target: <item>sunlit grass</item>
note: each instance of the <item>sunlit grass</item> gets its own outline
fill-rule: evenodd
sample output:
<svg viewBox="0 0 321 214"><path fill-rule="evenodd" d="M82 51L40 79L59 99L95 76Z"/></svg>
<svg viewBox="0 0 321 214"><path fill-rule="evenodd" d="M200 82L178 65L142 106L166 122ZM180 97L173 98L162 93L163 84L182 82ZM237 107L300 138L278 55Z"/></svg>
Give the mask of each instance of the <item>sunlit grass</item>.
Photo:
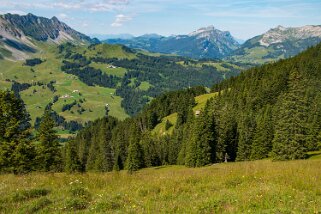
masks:
<svg viewBox="0 0 321 214"><path fill-rule="evenodd" d="M258 161L220 164L194 169L178 166L173 166L145 169L131 175L125 171L108 173L67 174L63 173L54 174L38 173L20 176L0 175L0 213L10 213L19 210L27 212L34 209L44 213L51 212L59 213L79 211L85 213L249 213L316 213L321 212L321 173L320 168L321 160L309 160L282 162L272 162L268 160Z"/></svg>
<svg viewBox="0 0 321 214"><path fill-rule="evenodd" d="M34 124L36 117L41 117L47 104L52 101L54 96L61 96L66 94L74 98L67 99L66 103L76 100L82 99L86 100L81 105L86 111L81 114L78 113L76 107L71 111L62 112L62 107L65 103L61 98L53 105L53 109L58 112L61 116L65 117L67 121L74 120L84 123L104 116L105 112L105 105L108 103L110 107L110 115L120 119L124 119L128 117L121 105L122 98L114 95L115 89L106 88L95 86L89 86L80 81L76 76L64 73L61 69L63 59L59 56L57 46L38 42L39 51L31 57L42 58L44 62L33 67L24 66L24 61L16 61L0 60L0 90L11 89L12 82L7 82L6 79L14 80L21 83L31 83L40 82L47 84L51 81L57 81L53 84L56 91L52 92L45 86L33 86L26 90L20 93L22 98L26 104L27 109L31 116L31 123ZM127 53L119 46L102 45L98 47L98 51L112 55L132 58L134 54ZM127 71L124 68L108 69L113 72L109 74L121 76ZM82 95L78 96L72 92L77 89ZM79 51L86 51L85 47L79 46ZM107 65L102 64L100 65L106 67Z"/></svg>
<svg viewBox="0 0 321 214"><path fill-rule="evenodd" d="M170 134L173 132L177 119L177 113L173 113L173 114L163 118L161 122L153 129L153 133L156 134ZM219 94L215 92L215 93L204 94L196 97L195 98L196 105L193 108L193 112L200 111L205 107L207 101L212 98L216 97ZM167 119L173 126L171 127L167 130L165 130L166 123Z"/></svg>

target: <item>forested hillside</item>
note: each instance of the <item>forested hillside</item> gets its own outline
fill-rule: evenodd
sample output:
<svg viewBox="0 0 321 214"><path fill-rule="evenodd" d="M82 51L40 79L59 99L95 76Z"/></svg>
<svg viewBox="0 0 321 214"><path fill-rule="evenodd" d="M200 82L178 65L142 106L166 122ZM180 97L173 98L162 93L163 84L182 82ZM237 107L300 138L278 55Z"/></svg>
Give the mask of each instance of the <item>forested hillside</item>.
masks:
<svg viewBox="0 0 321 214"><path fill-rule="evenodd" d="M118 123L114 118L108 117L97 121L79 133L75 140L71 141L67 148L68 154L79 154L75 156L67 156L72 163L77 163L78 170L89 170L108 171L112 169L121 169L136 170L143 167L155 166L167 164L181 164L192 167L206 165L214 162L252 160L270 157L275 160L301 159L306 158L308 151L316 150L320 147L321 127L321 44L293 58L251 69L234 78L213 86L212 91L218 93L217 97L210 99L201 111L200 115L196 116L192 109L195 104L194 96L204 93L204 89L198 88L164 95L153 101L142 113L135 117ZM176 124L168 124L167 127L174 126L174 132L170 135L151 135L152 131L162 118L176 112L177 116ZM99 158L101 154L106 158Z"/></svg>
<svg viewBox="0 0 321 214"><path fill-rule="evenodd" d="M68 44L59 46L59 51L64 57L63 65L61 68L65 73L72 74L76 76L87 85L92 86L96 85L101 87L116 88L115 95L119 96L123 98L121 105L125 110L127 114L132 116L136 114L153 98L165 92L201 85L208 87L223 80L232 76L238 75L243 68L250 66L246 64L232 64L228 62L219 61L203 60L197 61L181 57L169 56L152 56L134 51L123 46L106 45L91 45L86 49ZM114 54L108 53L108 51L117 47L121 50L115 51L114 49ZM118 69L122 69L122 72L117 72ZM117 53L121 53L118 57Z"/></svg>
<svg viewBox="0 0 321 214"><path fill-rule="evenodd" d="M143 107L155 97L165 92L199 85L210 86L232 76L237 75L249 64L236 64L220 61L198 61L180 57L156 55L150 55L146 52L137 52L123 46L102 44L86 46L67 43L58 46L38 42L37 45L41 51L34 54L32 58L22 61L0 60L0 65L3 66L0 75L0 89L5 90L10 89L24 100L27 110L31 114L32 124L37 128L41 116L48 107L52 108L54 117L61 134L68 137L68 130L73 132L77 130L87 122L95 120L104 115L104 108L107 103L110 109L110 115L122 120L127 117L137 114Z"/></svg>

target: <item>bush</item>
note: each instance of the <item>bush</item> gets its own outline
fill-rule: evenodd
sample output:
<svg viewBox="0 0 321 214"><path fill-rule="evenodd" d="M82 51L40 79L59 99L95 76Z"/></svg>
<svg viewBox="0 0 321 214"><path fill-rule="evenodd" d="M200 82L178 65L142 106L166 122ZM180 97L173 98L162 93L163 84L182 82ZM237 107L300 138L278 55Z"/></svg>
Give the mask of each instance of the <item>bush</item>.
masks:
<svg viewBox="0 0 321 214"><path fill-rule="evenodd" d="M23 211L25 213L34 213L44 208L53 202L51 201L47 198L40 198L40 199L34 202Z"/></svg>
<svg viewBox="0 0 321 214"><path fill-rule="evenodd" d="M25 65L30 66L34 66L42 63L43 61L42 60L38 58L33 58L35 59L27 59L25 63Z"/></svg>
<svg viewBox="0 0 321 214"><path fill-rule="evenodd" d="M70 210L82 210L87 208L89 204L85 199L79 198L71 198L73 199L68 199L66 202L65 209Z"/></svg>
<svg viewBox="0 0 321 214"><path fill-rule="evenodd" d="M70 192L72 196L86 199L90 199L91 197L91 196L90 192L85 189L86 188L80 187L74 187L76 188L72 188L70 191Z"/></svg>
<svg viewBox="0 0 321 214"><path fill-rule="evenodd" d="M39 197L48 195L50 191L46 189L31 189L29 190L23 190L15 193L12 198L12 201L21 201L30 199L35 198L39 198Z"/></svg>

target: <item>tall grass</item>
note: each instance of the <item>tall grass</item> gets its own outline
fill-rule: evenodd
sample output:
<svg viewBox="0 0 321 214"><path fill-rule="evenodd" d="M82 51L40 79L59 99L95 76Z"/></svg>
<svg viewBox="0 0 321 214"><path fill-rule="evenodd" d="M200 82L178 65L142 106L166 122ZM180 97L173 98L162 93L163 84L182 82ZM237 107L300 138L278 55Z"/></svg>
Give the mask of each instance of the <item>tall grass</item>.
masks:
<svg viewBox="0 0 321 214"><path fill-rule="evenodd" d="M0 175L0 213L23 212L33 210L45 213L52 212L58 213L67 212L73 213L77 211L81 213L321 213L321 160L316 160L309 160L282 162L272 162L268 160L247 162L220 164L194 169L177 166L173 166L145 169L131 175L125 172L73 174L57 173L53 174L39 173L20 176L6 175ZM28 195L20 200L14 200L17 195Z"/></svg>

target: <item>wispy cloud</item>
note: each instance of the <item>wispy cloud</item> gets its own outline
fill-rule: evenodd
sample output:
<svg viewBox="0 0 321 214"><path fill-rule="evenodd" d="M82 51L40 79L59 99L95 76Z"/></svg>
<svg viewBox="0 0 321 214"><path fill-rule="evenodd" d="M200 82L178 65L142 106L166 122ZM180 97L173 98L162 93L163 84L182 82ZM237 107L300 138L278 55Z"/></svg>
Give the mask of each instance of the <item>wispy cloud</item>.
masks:
<svg viewBox="0 0 321 214"><path fill-rule="evenodd" d="M284 10L279 8L266 8L266 9L254 11L239 10L233 11L229 11L223 12L221 11L206 13L207 16L216 17L221 17L248 18L291 18L298 17L298 15L293 12Z"/></svg>
<svg viewBox="0 0 321 214"><path fill-rule="evenodd" d="M280 24L286 26L300 26L310 24L321 24L321 19L320 15L321 7L321 0L212 0L0 0L0 10L4 13L8 12L21 14L25 14L24 11L48 17L51 16L56 16L78 30L82 30L88 33L132 33L137 35L153 32L166 35L185 33L190 32L200 27L212 24L221 29L230 31L241 38L247 38L262 33L270 28ZM125 24L131 21L131 24Z"/></svg>
<svg viewBox="0 0 321 214"><path fill-rule="evenodd" d="M48 0L40 1L32 1L28 0L19 2L19 1L0 0L0 8L4 7L9 8L24 8L28 9L32 8L49 9L58 9L75 10L92 11L96 12L97 11L109 11L118 10L123 8L127 5L129 4L129 0L75 0L67 1L63 0L53 1Z"/></svg>
<svg viewBox="0 0 321 214"><path fill-rule="evenodd" d="M6 13L16 14L21 15L26 15L27 13L27 12L20 10L7 10L4 12L0 12L1 14Z"/></svg>
<svg viewBox="0 0 321 214"><path fill-rule="evenodd" d="M70 17L68 15L64 13L60 13L58 16L58 18L63 19L67 19Z"/></svg>
<svg viewBox="0 0 321 214"><path fill-rule="evenodd" d="M133 17L122 14L119 14L118 16L117 14L115 21L110 25L113 27L119 27L123 26L124 23L132 20L132 18Z"/></svg>

